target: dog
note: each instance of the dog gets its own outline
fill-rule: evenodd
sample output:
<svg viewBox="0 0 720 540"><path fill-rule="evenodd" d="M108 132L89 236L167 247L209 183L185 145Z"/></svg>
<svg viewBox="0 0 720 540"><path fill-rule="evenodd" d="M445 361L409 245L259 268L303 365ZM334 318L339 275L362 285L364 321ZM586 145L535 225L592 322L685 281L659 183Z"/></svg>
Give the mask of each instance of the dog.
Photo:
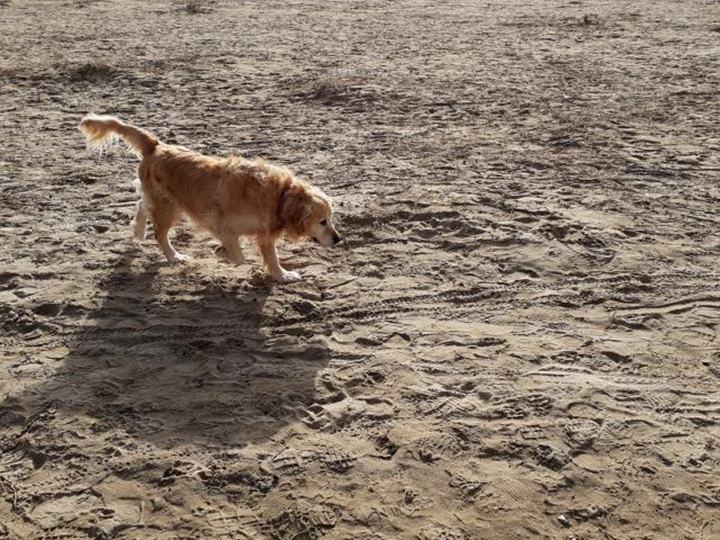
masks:
<svg viewBox="0 0 720 540"><path fill-rule="evenodd" d="M276 243L282 236L295 241L309 238L326 247L335 246L342 240L332 223L333 211L330 199L318 189L295 177L288 169L272 165L262 160L251 160L238 157L220 158L205 156L180 146L165 144L146 130L128 124L113 116L88 114L81 120L79 128L87 138L89 146L101 149L120 137L141 159L138 170L141 197L134 220L134 234L140 240L144 239L147 220L152 220L155 238L169 263L180 263L190 258L175 251L168 237L170 230L185 215L220 241L225 256L233 264L245 263L239 240L240 236L251 236L255 238L266 268L272 279L279 282L292 282L300 279L300 273L283 269L278 258Z"/></svg>

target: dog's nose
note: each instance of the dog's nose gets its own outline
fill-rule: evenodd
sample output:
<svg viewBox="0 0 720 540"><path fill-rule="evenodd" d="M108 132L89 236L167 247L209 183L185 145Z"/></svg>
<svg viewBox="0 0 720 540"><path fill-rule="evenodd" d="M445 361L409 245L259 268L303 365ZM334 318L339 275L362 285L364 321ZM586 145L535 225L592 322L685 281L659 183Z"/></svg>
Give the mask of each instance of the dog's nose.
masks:
<svg viewBox="0 0 720 540"><path fill-rule="evenodd" d="M336 234L334 235L333 236L333 243L336 244L340 243L343 239L338 235Z"/></svg>

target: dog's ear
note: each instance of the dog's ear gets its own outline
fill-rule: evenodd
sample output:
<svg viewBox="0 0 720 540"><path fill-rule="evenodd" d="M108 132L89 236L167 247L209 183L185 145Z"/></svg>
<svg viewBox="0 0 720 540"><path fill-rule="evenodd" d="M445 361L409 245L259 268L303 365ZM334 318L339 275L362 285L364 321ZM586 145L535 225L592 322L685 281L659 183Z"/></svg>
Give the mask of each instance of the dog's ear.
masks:
<svg viewBox="0 0 720 540"><path fill-rule="evenodd" d="M293 185L288 188L282 198L279 211L280 223L286 234L292 238L298 238L306 235L307 231L308 219L312 216L314 209L314 204L313 197L304 186L298 185Z"/></svg>

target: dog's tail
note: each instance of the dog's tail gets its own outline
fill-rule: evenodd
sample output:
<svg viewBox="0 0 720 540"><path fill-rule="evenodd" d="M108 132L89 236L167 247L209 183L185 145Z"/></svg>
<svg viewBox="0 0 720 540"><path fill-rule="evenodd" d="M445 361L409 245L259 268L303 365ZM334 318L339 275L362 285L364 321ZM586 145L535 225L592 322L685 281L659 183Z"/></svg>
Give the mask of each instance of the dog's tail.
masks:
<svg viewBox="0 0 720 540"><path fill-rule="evenodd" d="M144 130L125 123L115 117L108 115L97 115L92 113L85 116L79 124L79 128L87 138L90 147L102 149L108 146L118 137L122 138L139 157L143 157L152 153L159 142L155 136Z"/></svg>

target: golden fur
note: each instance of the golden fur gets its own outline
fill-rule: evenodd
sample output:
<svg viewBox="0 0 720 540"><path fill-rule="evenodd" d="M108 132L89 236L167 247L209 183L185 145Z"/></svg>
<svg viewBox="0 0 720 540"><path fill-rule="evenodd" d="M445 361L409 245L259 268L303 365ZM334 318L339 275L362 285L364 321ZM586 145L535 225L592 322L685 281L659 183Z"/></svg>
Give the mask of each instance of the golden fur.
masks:
<svg viewBox="0 0 720 540"><path fill-rule="evenodd" d="M142 199L138 204L134 225L135 234L140 239L144 238L147 220L152 219L155 238L169 262L180 262L188 259L175 251L168 238L169 231L185 214L221 241L226 258L237 265L245 261L239 245L239 236L254 236L272 279L280 281L292 281L300 278L299 274L283 269L278 260L275 244L282 235L294 240L310 237L324 246L335 245L341 240L332 224L332 207L330 201L322 192L297 178L287 169L271 165L261 160L249 160L237 157L219 158L204 156L182 147L164 144L147 131L127 124L114 117L89 114L81 122L79 128L86 136L90 145L102 148L116 138L122 138L141 159L138 170Z"/></svg>

